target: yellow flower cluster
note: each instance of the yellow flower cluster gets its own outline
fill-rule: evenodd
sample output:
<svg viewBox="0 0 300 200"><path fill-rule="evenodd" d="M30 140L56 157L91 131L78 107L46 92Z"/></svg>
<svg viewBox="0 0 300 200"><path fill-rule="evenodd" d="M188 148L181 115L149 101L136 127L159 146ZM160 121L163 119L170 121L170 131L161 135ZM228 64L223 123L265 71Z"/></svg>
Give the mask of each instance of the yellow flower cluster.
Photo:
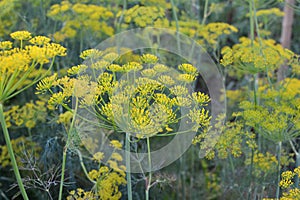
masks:
<svg viewBox="0 0 300 200"><path fill-rule="evenodd" d="M56 41L63 41L67 38L74 38L82 34L81 30L86 30L86 33L93 33L97 37L106 36L110 36L114 34L114 30L106 21L110 19L115 15L111 12L108 8L96 5L91 4L77 3L73 4L68 1L63 1L59 4L53 4L48 12L48 16L56 21L60 21L64 23L64 25L60 31L56 32L53 36Z"/></svg>
<svg viewBox="0 0 300 200"><path fill-rule="evenodd" d="M250 126L256 129L257 132L265 137L270 140L277 142L289 140L295 136L294 134L296 130L299 130L300 126L299 121L300 117L299 106L300 86L299 88L300 80L298 79L291 79L287 78L278 85L278 89L274 88L270 88L267 86L262 86L258 88L258 94L260 97L260 105L255 105L248 101L244 101L239 105L244 111L236 113L236 116L241 116L245 121L246 125Z"/></svg>
<svg viewBox="0 0 300 200"><path fill-rule="evenodd" d="M282 200L294 200L298 199L296 200L300 199L300 189L296 188L292 189L291 189L287 192L283 192L283 196L279 199Z"/></svg>
<svg viewBox="0 0 300 200"><path fill-rule="evenodd" d="M31 33L27 31L18 31L16 32L10 34L10 35L12 39L19 40L29 40L31 37Z"/></svg>
<svg viewBox="0 0 300 200"><path fill-rule="evenodd" d="M254 168L254 173L257 177L261 177L263 175L271 174L275 172L276 172L277 169L276 168L278 164L278 162L275 155L270 154L272 153L267 152L264 154L257 151L254 154L253 158ZM251 158L247 158L245 162L246 165L250 165L251 163Z"/></svg>
<svg viewBox="0 0 300 200"><path fill-rule="evenodd" d="M300 167L298 167L296 168L292 171L284 171L281 175L280 187L282 187L284 189L288 188L295 183L292 182L296 175L299 179L300 177Z"/></svg>
<svg viewBox="0 0 300 200"><path fill-rule="evenodd" d="M66 127L69 127L72 119L73 117L73 113L71 111L67 111L59 115L57 122L58 124L62 124Z"/></svg>
<svg viewBox="0 0 300 200"><path fill-rule="evenodd" d="M73 190L69 192L69 196L65 199L70 200L82 200L93 199L97 199L97 195L92 191L85 191L81 188L77 188L75 192L75 190Z"/></svg>
<svg viewBox="0 0 300 200"><path fill-rule="evenodd" d="M217 44L217 39L222 35L228 35L234 32L238 32L238 29L235 27L226 23L220 22L214 22L206 25L201 29L199 30L198 35L204 38L204 40L208 42L211 45L215 47Z"/></svg>
<svg viewBox="0 0 300 200"><path fill-rule="evenodd" d="M111 146L117 149L121 149L123 145L117 140L111 140L110 142L110 146Z"/></svg>
<svg viewBox="0 0 300 200"><path fill-rule="evenodd" d="M150 54L143 54L141 57L141 61L144 63L150 64L154 64L158 62L158 60L159 60L157 56Z"/></svg>
<svg viewBox="0 0 300 200"><path fill-rule="evenodd" d="M222 121L225 117L219 116L217 124L215 126L216 130L215 134L200 135L195 138L193 142L195 144L205 138L205 142L200 144L200 148L204 150L210 147L209 144L215 144L214 149L207 154L206 159L212 159L215 157L222 159L226 159L228 156L239 157L242 155L246 148L256 149L255 134L244 131L242 124L235 122L229 122L223 125ZM214 135L222 133L221 134L216 142ZM246 141L247 146L244 145L243 141Z"/></svg>
<svg viewBox="0 0 300 200"><path fill-rule="evenodd" d="M91 180L95 181L95 190L89 191L85 191L80 188L76 190L69 192L68 200L76 200L90 198L94 199L109 200L115 199L116 200L121 198L123 194L119 190L119 186L126 184L126 177L125 179L126 173L125 174L126 167L123 165L119 165L118 161L119 162L123 160L122 156L118 152L113 152L110 156L109 160L107 162L110 166L102 166L97 170L94 169L89 172L88 175ZM104 157L104 153L100 152L96 152L93 156L93 160L101 164L101 161ZM112 143L116 144L119 142L114 142Z"/></svg>
<svg viewBox="0 0 300 200"><path fill-rule="evenodd" d="M294 172L290 171L286 171L282 173L281 176L282 176L281 180L279 184L281 187L285 189L289 187L293 184L294 184L292 180L294 178L295 174Z"/></svg>
<svg viewBox="0 0 300 200"><path fill-rule="evenodd" d="M29 153L33 154L32 153L34 154L32 156L37 159L41 150L41 149L38 145L38 144L25 138L26 137L22 136L15 139L12 139L11 142L13 149L15 153L18 165L19 166L23 166L22 160L24 157L24 153L26 153L26 150L35 150ZM10 157L8 151L7 146L5 145L1 145L0 148L0 164L3 168L11 165Z"/></svg>
<svg viewBox="0 0 300 200"><path fill-rule="evenodd" d="M220 62L224 66L229 66L231 65L241 70L251 73L256 73L261 71L274 70L281 66L286 60L291 60L294 54L294 53L287 49L284 49L280 44L276 44L275 40L269 39L265 40L261 39L256 39L252 44L251 39L244 37L240 37L240 43L236 44L231 48L227 46L223 48L221 52L223 56Z"/></svg>
<svg viewBox="0 0 300 200"><path fill-rule="evenodd" d="M163 19L165 16L165 9L161 7L153 6L145 6L135 5L134 7L130 8L123 13L121 10L117 15L117 17L119 17L123 15L124 20L124 24L122 26L125 28L129 27L130 25L134 27L140 27L153 26L155 22L159 19Z"/></svg>
<svg viewBox="0 0 300 200"><path fill-rule="evenodd" d="M217 22L209 23L205 25L200 24L198 21L194 21L189 19L188 21L184 21L182 20L178 21L179 29L181 33L188 35L188 36L196 39L198 43L204 46L205 47L212 47L214 50L217 46L218 40L222 35L228 35L233 33L238 32L238 29L232 25L225 23L221 22ZM166 26L164 23L165 28L171 26L169 27L173 29L176 29L176 22L172 21L170 25ZM159 25L156 26L160 27Z"/></svg>
<svg viewBox="0 0 300 200"><path fill-rule="evenodd" d="M124 131L134 133L137 137L141 138L154 136L159 133L174 131L170 126L176 124L179 116L177 112L182 107L190 108L192 111L185 116L180 117L191 121L194 125L191 129L196 131L209 125L210 119L209 113L203 107L208 105L210 100L209 96L199 92L189 94L185 84L193 82L198 74L197 69L190 64L182 64L177 67L182 73L172 75L168 66L160 64L157 56L150 54L144 54L140 57L139 62L115 63L119 55L113 52L104 53L97 50L86 50L80 56L87 60L92 60L93 65L89 66L94 70L93 76L83 74L88 66L84 65L75 66L68 70L69 76L78 75L78 77L71 78L66 76L57 80L57 75L55 74L42 80L37 86L38 92L50 91L52 94L48 102L50 106L54 107L58 105L67 106L70 98L72 95L78 98L81 107L85 107L89 110L88 106L95 105L97 114L105 124L105 128L114 129L118 126ZM119 80L116 78L126 73L128 80ZM136 78L134 74L141 72L141 76ZM59 87L59 92L53 92L55 87ZM66 119L63 113L62 122Z"/></svg>
<svg viewBox="0 0 300 200"><path fill-rule="evenodd" d="M256 14L257 17L262 16L274 15L277 16L281 17L284 16L284 12L280 11L280 9L278 8L272 8L268 9L262 9L257 11Z"/></svg>
<svg viewBox="0 0 300 200"><path fill-rule="evenodd" d="M290 170L282 172L281 177L280 183L279 184L281 188L286 190L286 192L283 192L281 197L280 200L289 200L300 199L300 190L296 187L299 187L299 185L295 187L294 186L294 178L300 178L300 167L298 167L291 171Z"/></svg>
<svg viewBox="0 0 300 200"><path fill-rule="evenodd" d="M30 32L24 31L18 31L11 34L11 37L16 40L20 40L20 48L16 47L12 49L11 42L7 41L1 42L2 50L0 50L0 102L3 102L8 99L25 89L39 80L39 79L47 74L44 70L42 66L47 63L52 62L49 67L50 68L52 67L55 56L66 56L66 49L58 44L49 42L50 39L43 36L37 36L32 38ZM22 45L24 44L23 40L30 40L31 45ZM30 78L34 79L27 84L26 84ZM36 76L31 76L34 74Z"/></svg>
<svg viewBox="0 0 300 200"><path fill-rule="evenodd" d="M36 126L36 123L41 122L45 122L46 120L47 114L47 110L46 103L43 101L38 100L38 101L27 103L23 106L22 107L18 106L12 106L8 111L4 112L4 113L6 120L7 126L9 127L13 125L20 126L24 126L30 129Z"/></svg>

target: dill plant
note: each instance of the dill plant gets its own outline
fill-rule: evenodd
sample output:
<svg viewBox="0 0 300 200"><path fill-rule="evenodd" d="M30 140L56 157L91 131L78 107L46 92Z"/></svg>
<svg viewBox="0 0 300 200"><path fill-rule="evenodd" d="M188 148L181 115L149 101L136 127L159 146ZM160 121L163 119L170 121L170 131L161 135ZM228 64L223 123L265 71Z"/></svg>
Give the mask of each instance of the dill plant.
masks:
<svg viewBox="0 0 300 200"><path fill-rule="evenodd" d="M290 142L295 138L299 136L298 117L299 112L298 107L298 91L293 82L298 82L298 79L289 79L276 83L275 72L280 66L286 63L292 66L294 61L295 53L289 50L284 48L271 39L264 39L260 34L260 29L258 25L258 16L275 12L276 16L280 14L278 10L262 10L257 13L254 1L249 1L250 34L250 38L242 37L239 40L240 42L232 47L225 46L221 52L223 56L220 63L226 67L232 66L236 73L241 72L247 76L253 77L248 91L250 91L249 100L244 99L240 102L239 107L242 111L233 113L233 117L235 117L235 123L243 123L246 130L251 130L257 135L257 141L253 143L248 140L247 143L252 145L251 157L245 162L250 164L249 176L253 182L252 175L256 173L257 158L261 164L265 162L268 165L264 167L270 169L270 164L273 163L277 166L276 172L277 176L276 198L279 198L280 194L279 182L281 169L284 164L283 159L282 143L288 141ZM262 140L266 139L275 143L277 147L276 154L276 158L269 155L262 156L262 152L267 148L262 145L266 143ZM266 162L259 158L265 157ZM258 33L256 38L254 32ZM292 84L289 87L288 81ZM294 91L292 95L291 91Z"/></svg>
<svg viewBox="0 0 300 200"><path fill-rule="evenodd" d="M58 44L50 42L50 39L44 36L38 36L32 37L31 33L27 31L18 31L10 34L11 38L14 39L15 44L10 41L4 41L0 42L0 69L1 73L0 80L0 119L3 133L14 172L22 195L24 199L28 199L28 197L24 187L15 157L6 122L3 107L7 101L20 93L39 81L39 80L45 76L43 68L46 65L49 71L52 67L56 56L65 56L66 49ZM35 71L38 75L32 78L30 74Z"/></svg>
<svg viewBox="0 0 300 200"><path fill-rule="evenodd" d="M189 134L190 132L205 131L209 125L210 121L210 116L206 107L210 100L209 96L200 92L190 92L188 85L194 82L198 73L197 68L191 65L186 63L178 65L178 71L160 63L157 56L150 54L145 54L138 56L139 60L122 63L123 58L115 52L107 51L100 51L96 49L82 51L80 57L86 61L80 65L74 66L67 71L69 75L58 79L55 74L42 80L37 86L37 92L43 92L48 91L52 94L48 102L50 106L56 107L61 106L73 114L72 125L79 135L85 135L84 130L78 126L76 121L84 121L85 126L92 125L101 129L113 130L115 137L120 138L120 133L127 133L124 137L126 150L125 157L126 168L121 171L127 171L127 185L130 181L130 157L126 156L130 153L131 145L136 142L140 142L146 145L148 155L146 161L148 166L144 169L149 172L147 177L143 174L146 184L145 193L146 199L149 199L149 193L150 189L155 182L152 180L151 141L153 137L170 137L180 134ZM81 141L89 150L94 156L100 152L96 153L97 145L104 141L95 141L91 144L92 136L81 137ZM187 130L178 130L178 123L189 123ZM113 170L119 170L118 165L111 165L111 161L107 159L106 163L108 163ZM73 110L70 106L70 98L72 97L76 106ZM81 112L75 111L79 108L85 110L88 115L86 116ZM71 141L72 133L67 136L66 141ZM89 114L98 120L98 122L90 119ZM56 87L61 89L57 92L52 89ZM67 142L65 148L66 151L69 147ZM97 179L89 177L98 183ZM182 113L182 109L188 110ZM103 178L100 173L99 179ZM118 159L123 160L122 156ZM94 134L94 137L100 137Z"/></svg>

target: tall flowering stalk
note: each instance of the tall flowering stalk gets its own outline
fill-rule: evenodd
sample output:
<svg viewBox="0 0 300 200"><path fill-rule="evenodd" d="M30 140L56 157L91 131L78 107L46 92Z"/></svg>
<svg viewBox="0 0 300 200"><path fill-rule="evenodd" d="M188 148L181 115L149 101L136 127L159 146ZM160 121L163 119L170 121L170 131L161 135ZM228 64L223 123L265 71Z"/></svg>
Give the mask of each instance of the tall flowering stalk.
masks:
<svg viewBox="0 0 300 200"><path fill-rule="evenodd" d="M244 120L246 125L251 127L258 135L258 150L262 150L262 137L272 141L277 144L277 179L278 185L276 191L276 198L279 198L280 192L279 182L280 180L282 143L298 136L299 132L298 126L294 119L299 119L296 113L297 107L293 101L288 97L282 98L285 94L289 86L284 82L279 82L278 85L274 84L276 80L273 78L276 70L285 63L287 63L292 66L295 55L293 52L285 48L271 39L265 39L261 38L257 19L257 15L254 0L249 0L250 27L250 38L240 37L240 43L236 44L232 47L224 47L222 50L223 57L220 63L225 66L233 66L243 72L249 74L253 74L253 97L251 101L242 101L240 105L244 112L240 112L235 116L240 117ZM254 154L252 155L249 175L252 177L253 162ZM266 85L259 88L259 81L267 80ZM255 31L257 35L255 39Z"/></svg>
<svg viewBox="0 0 300 200"><path fill-rule="evenodd" d="M11 34L11 38L15 40L15 44L18 44L18 47L13 47L13 43L9 41L4 41L0 42L0 73L1 71L0 80L0 120L5 140L16 178L22 195L25 200L28 199L17 164L10 138L4 114L4 104L10 99L31 86L45 76L43 68L44 65L49 63L48 70L52 67L56 56L62 56L66 55L66 49L58 44L54 43L51 43L49 38L42 36L37 36L32 38L31 33L26 31L18 31ZM31 76L30 76L34 71L36 75L33 79Z"/></svg>
<svg viewBox="0 0 300 200"><path fill-rule="evenodd" d="M128 61L118 54L110 51L100 51L95 49L91 49L82 52L80 56L85 60L85 64L74 66L68 70L68 76L58 79L56 75L43 79L37 86L37 91L42 92L49 90L52 95L47 103L53 106L61 105L67 110L72 110L70 107L70 97L76 98L77 107L86 111L77 113L76 118L96 126L97 128L113 130L113 132L118 133L126 133L125 142L127 147L125 150L130 153L130 147L133 142L141 142L146 145L148 166L146 169L149 173L148 177L144 176L146 185L145 192L146 199L150 198L150 189L155 183L152 179L153 163L151 156L151 147L150 142L153 137L164 137L173 136L179 134L187 134L205 129L209 126L210 120L210 116L206 108L210 100L208 95L198 92L190 92L188 86L195 81L198 74L197 68L190 64L182 64L177 67L178 71L159 62L159 58L151 54L135 55L135 61ZM89 147L96 145L97 141L93 139L95 144L88 143L84 142L85 138L81 138L83 143L93 154L94 148ZM188 130L179 130L178 126L180 122L188 124ZM130 181L130 165L127 165L127 185ZM126 164L130 164L130 156L126 156ZM53 87L61 88L58 92L54 92ZM96 117L96 121L91 121L90 116ZM81 131L79 127L76 131L80 134ZM117 133L116 138L121 136Z"/></svg>

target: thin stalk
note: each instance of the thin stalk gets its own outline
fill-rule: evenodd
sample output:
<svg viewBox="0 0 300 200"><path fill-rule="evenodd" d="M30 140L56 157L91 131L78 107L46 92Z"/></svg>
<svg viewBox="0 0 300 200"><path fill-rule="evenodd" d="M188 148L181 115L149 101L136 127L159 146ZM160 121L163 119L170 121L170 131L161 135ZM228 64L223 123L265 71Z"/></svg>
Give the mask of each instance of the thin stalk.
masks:
<svg viewBox="0 0 300 200"><path fill-rule="evenodd" d="M85 166L83 160L81 152L77 149L77 154L78 154L81 166L86 176L92 183L96 184L96 181L92 180L89 176Z"/></svg>
<svg viewBox="0 0 300 200"><path fill-rule="evenodd" d="M61 178L60 183L59 196L58 200L61 200L62 198L63 187L65 171L66 161L67 153L70 140L70 136L73 130L74 125L75 121L75 119L78 107L78 98L76 98L75 101L75 109L74 109L72 121L68 132L67 135L67 139L65 147L64 145L63 154L63 158L62 167Z"/></svg>
<svg viewBox="0 0 300 200"><path fill-rule="evenodd" d="M181 47L180 43L179 30L179 26L178 19L175 7L176 7L174 3L174 0L171 0L172 10L176 25L176 29L177 45L179 53L180 55L181 53Z"/></svg>
<svg viewBox="0 0 300 200"><path fill-rule="evenodd" d="M0 104L0 122L2 127L3 133L7 147L14 173L16 177L18 185L20 189L20 191L23 197L23 199L28 200L29 200L25 188L23 184L19 170L17 164L12 146L9 134L6 123L4 115L3 106L1 102Z"/></svg>
<svg viewBox="0 0 300 200"><path fill-rule="evenodd" d="M251 151L251 160L249 172L250 181L249 186L248 196L248 200L252 199L251 198L252 183L253 179L252 181L253 177L252 175L253 169L253 164L254 156L254 152L252 148Z"/></svg>
<svg viewBox="0 0 300 200"><path fill-rule="evenodd" d="M204 11L204 13L202 21L202 25L203 25L207 22L206 21L208 14L207 15L208 11L207 13L208 7L208 0L205 0Z"/></svg>
<svg viewBox="0 0 300 200"><path fill-rule="evenodd" d="M79 52L81 53L83 49L83 32L81 28L80 31L81 29L80 34L80 43Z"/></svg>
<svg viewBox="0 0 300 200"><path fill-rule="evenodd" d="M147 144L148 158L149 174L149 178L148 178L145 192L146 196L146 200L149 200L149 192L151 187L152 177L152 170L151 172L152 168L151 159L151 155L150 140L148 136L147 138Z"/></svg>
<svg viewBox="0 0 300 200"><path fill-rule="evenodd" d="M280 191L280 185L279 187L280 180L281 162L280 164L281 160L280 162L281 156L281 152L282 142L279 142L278 145L278 150L277 154L278 160L278 166L277 171L278 169L277 176L277 184L276 195L276 199L279 199Z"/></svg>
<svg viewBox="0 0 300 200"><path fill-rule="evenodd" d="M132 189L131 174L130 157L130 137L129 133L126 133L125 144L125 150L126 150L125 154L126 162L126 169L127 173L126 174L127 184L127 188L128 200L132 200Z"/></svg>
<svg viewBox="0 0 300 200"><path fill-rule="evenodd" d="M233 174L235 174L236 170L235 172L235 169L233 161L232 155L230 155L228 156L229 160L230 166L232 173Z"/></svg>
<svg viewBox="0 0 300 200"><path fill-rule="evenodd" d="M254 18L253 7L253 2L250 0L249 2L249 6L250 22L250 31L251 45L253 48L254 34L254 21L253 16Z"/></svg>
<svg viewBox="0 0 300 200"><path fill-rule="evenodd" d="M260 33L258 20L257 18L255 5L254 0L252 0L253 10L253 18L255 26L256 32L260 46L260 53L264 58L265 62L266 60L266 58L262 50L263 46L262 40L260 36ZM267 66L266 69L266 73L267 79L271 87L273 86L272 82L269 75L269 70Z"/></svg>
<svg viewBox="0 0 300 200"><path fill-rule="evenodd" d="M185 163L184 165L185 161L183 156L181 157L180 158L180 173L181 185L182 199L186 199L186 194L185 189L186 191L185 184L185 168L184 170Z"/></svg>
<svg viewBox="0 0 300 200"><path fill-rule="evenodd" d="M254 74L253 77L253 90L254 100L255 110L257 106L259 104L258 99L257 93L258 89L258 74ZM258 150L261 151L262 147L262 138L261 134L258 133L257 138L258 136ZM256 131L257 130L260 128L256 125L255 129L256 127Z"/></svg>
<svg viewBox="0 0 300 200"><path fill-rule="evenodd" d="M249 15L250 23L250 29L251 47L252 55L249 56L253 56L253 49L255 37L254 14L254 2L251 0L249 0L249 11L250 17ZM251 153L251 162L249 171L250 181L249 186L249 190L248 199L250 199L251 198L251 194L253 178L252 174L253 170L253 166L254 152L252 148ZM257 101L257 94L256 85L257 74L253 76L253 89L254 99L255 109L258 102ZM260 134L258 134L258 141L259 145L257 146L260 146L261 140L260 138Z"/></svg>
<svg viewBox="0 0 300 200"><path fill-rule="evenodd" d="M117 27L116 25L117 29L117 33L119 33L121 29L121 25L124 17L124 14L127 9L127 0L123 0L123 8L121 14L121 15L118 22L117 23Z"/></svg>
<svg viewBox="0 0 300 200"><path fill-rule="evenodd" d="M195 148L192 147L191 150L191 162L190 167L191 165L191 170L190 185L189 192L191 195L191 199L195 199L195 196L193 192L194 182L194 176L196 176L195 173L194 165L195 161L195 156L194 156L196 152L195 153Z"/></svg>
<svg viewBox="0 0 300 200"><path fill-rule="evenodd" d="M300 166L300 155L298 152L296 155L296 168ZM299 188L299 176L296 176L295 181L295 187L298 188Z"/></svg>

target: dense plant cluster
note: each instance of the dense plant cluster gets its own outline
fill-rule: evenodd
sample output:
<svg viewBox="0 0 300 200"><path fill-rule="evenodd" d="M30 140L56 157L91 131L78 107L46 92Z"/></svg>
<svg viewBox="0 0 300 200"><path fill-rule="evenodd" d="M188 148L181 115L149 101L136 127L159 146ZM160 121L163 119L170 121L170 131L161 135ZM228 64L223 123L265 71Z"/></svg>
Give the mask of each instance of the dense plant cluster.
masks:
<svg viewBox="0 0 300 200"><path fill-rule="evenodd" d="M36 1L4 0L0 2L0 136L0 199L22 198L27 199L66 199L70 200L89 199L175 199L300 199L300 67L299 20L294 21L293 32L289 49L280 43L281 21L287 15L282 8L287 4L282 1L253 0L243 1L199 1L119 0L115 1L101 0ZM153 49L130 50L126 47L111 46L105 49L97 49L97 45L109 37L127 30L148 27L163 28L181 32L201 45L212 58L221 74L226 91L217 91L223 94L220 99L213 99L203 80L200 68L205 66L195 66L186 59L174 54L156 49L166 36L157 31ZM192 145L175 163L153 172L151 152L167 145L175 136L194 134ZM214 119L212 115L212 106L217 101L226 101L226 112ZM139 155L146 152L144 157L135 157L140 163L140 173L131 173L130 158L127 152ZM294 18L299 17L299 2L288 6L296 12ZM181 124L187 125L184 130L180 129ZM204 158L200 158L201 152L205 152ZM210 74L212 80L218 75ZM104 145L109 147L110 151L105 150ZM283 69L284 75L278 75ZM193 52L192 44L189 50Z"/></svg>

